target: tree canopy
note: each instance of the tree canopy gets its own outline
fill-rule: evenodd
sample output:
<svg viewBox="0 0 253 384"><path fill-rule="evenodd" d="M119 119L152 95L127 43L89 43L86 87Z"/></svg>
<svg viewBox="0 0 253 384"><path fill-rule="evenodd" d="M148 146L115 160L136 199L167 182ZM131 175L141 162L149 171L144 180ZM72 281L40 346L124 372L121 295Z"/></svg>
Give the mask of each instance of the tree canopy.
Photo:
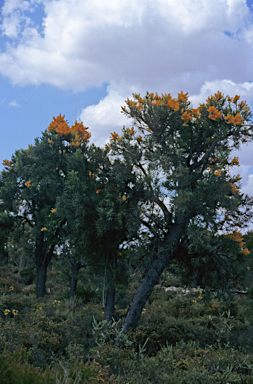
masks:
<svg viewBox="0 0 253 384"><path fill-rule="evenodd" d="M0 181L0 189L1 211L9 213L21 226L27 222L33 229L33 234L35 241L35 255L37 270L37 297L43 297L45 293L45 284L47 267L53 255L56 245L59 244L59 237L61 229L66 222L66 218L58 218L56 207L57 200L62 193L68 171L67 164L68 156L73 155L78 148L85 152L90 135L82 123L75 123L71 128L63 116L59 115L56 119L55 117L46 131L42 133L42 137L36 139L34 145L30 145L26 151L22 149L16 152L12 157L11 161L7 160L3 161L4 169L1 174Z"/></svg>
<svg viewBox="0 0 253 384"><path fill-rule="evenodd" d="M196 226L217 234L221 231L232 232L235 228L244 227L252 216L252 199L240 193L240 177L232 173L233 167L239 164L237 157L231 158L231 152L245 142L252 140L251 111L245 101L239 102L240 96L230 97L218 92L197 108L192 108L187 93L180 92L175 99L169 94L160 95L148 92L144 98L135 93L132 99L127 99L122 111L126 116L133 119L133 123L139 132L134 129L123 129L122 136L112 133L110 144L111 154L123 157L126 163L132 164L133 171L143 184L146 194L140 201L143 211L142 223L157 241L157 252L144 274L128 312L125 323L124 329L135 328L144 305L164 269L173 258L177 257L178 247L184 239L188 237L192 227Z"/></svg>

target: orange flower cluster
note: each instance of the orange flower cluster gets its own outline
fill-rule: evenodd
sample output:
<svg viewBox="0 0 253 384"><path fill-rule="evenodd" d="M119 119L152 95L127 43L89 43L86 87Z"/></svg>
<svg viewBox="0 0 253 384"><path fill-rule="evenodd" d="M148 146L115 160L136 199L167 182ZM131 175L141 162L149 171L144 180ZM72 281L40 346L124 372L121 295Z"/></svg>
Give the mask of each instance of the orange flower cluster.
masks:
<svg viewBox="0 0 253 384"><path fill-rule="evenodd" d="M222 100L224 96L220 91L216 91L218 92L214 94L214 99L216 99L218 101Z"/></svg>
<svg viewBox="0 0 253 384"><path fill-rule="evenodd" d="M218 176L221 176L221 169L219 169L215 171L214 174Z"/></svg>
<svg viewBox="0 0 253 384"><path fill-rule="evenodd" d="M186 93L184 94L182 90L179 94L178 92L178 101L185 102L188 100L188 93Z"/></svg>
<svg viewBox="0 0 253 384"><path fill-rule="evenodd" d="M133 96L135 100L130 100L128 97L126 101L127 106L131 109L135 108L140 111L144 110L143 109L143 104L148 104L152 106L159 107L164 104L168 108L178 112L180 105L180 103L185 103L188 99L188 93L183 94L182 90L178 95L178 99L172 98L171 94L163 94L160 96L156 93L150 93L148 94L148 98L142 98L139 94L133 93ZM127 111L126 107L122 107L122 111L126 113L127 113Z"/></svg>
<svg viewBox="0 0 253 384"><path fill-rule="evenodd" d="M78 123L76 120L75 123L70 129L73 137L73 139L71 142L72 145L76 147L80 145L83 141L88 141L91 135L88 131L87 133L88 127L84 127L83 123L82 122Z"/></svg>
<svg viewBox="0 0 253 384"><path fill-rule="evenodd" d="M168 99L167 106L169 109L173 109L174 111L178 111L179 109L179 103L180 102L176 101L176 99L170 99L169 101Z"/></svg>
<svg viewBox="0 0 253 384"><path fill-rule="evenodd" d="M128 128L126 129L126 133L131 134L129 135L133 135L137 132L134 130L134 127L130 128Z"/></svg>
<svg viewBox="0 0 253 384"><path fill-rule="evenodd" d="M191 114L189 112L185 111L182 115L181 118L184 122L183 126L184 125L188 125L187 124L191 119L193 119L193 115L192 117Z"/></svg>
<svg viewBox="0 0 253 384"><path fill-rule="evenodd" d="M233 103L237 103L237 102L240 98L240 96L236 95L235 96L233 99Z"/></svg>
<svg viewBox="0 0 253 384"><path fill-rule="evenodd" d="M246 102L247 101L241 101L238 106L239 107L241 111L248 112L250 111L250 109Z"/></svg>
<svg viewBox="0 0 253 384"><path fill-rule="evenodd" d="M153 106L154 105L159 107L161 104L161 100L157 100L153 102Z"/></svg>
<svg viewBox="0 0 253 384"><path fill-rule="evenodd" d="M199 118L200 116L200 109L198 108L194 109L192 109L192 113L195 118Z"/></svg>
<svg viewBox="0 0 253 384"><path fill-rule="evenodd" d="M230 164L233 165L239 166L240 165L239 162L239 158L238 157L234 157L231 162Z"/></svg>
<svg viewBox="0 0 253 384"><path fill-rule="evenodd" d="M225 237L230 238L234 241L238 243L239 243L240 249L241 247L241 252L239 252L245 255L248 255L250 253L248 249L249 248L243 248L245 247L245 243L243 239L242 235L239 231L235 230L232 234L229 234L225 235Z"/></svg>
<svg viewBox="0 0 253 384"><path fill-rule="evenodd" d="M215 302L212 302L210 306L210 309L215 309L217 306Z"/></svg>
<svg viewBox="0 0 253 384"><path fill-rule="evenodd" d="M243 118L241 116L240 118L240 113L238 113L234 116L230 114L229 114L223 119L227 120L228 125L229 124L238 125L242 125Z"/></svg>
<svg viewBox="0 0 253 384"><path fill-rule="evenodd" d="M90 137L90 133L88 131L87 133L88 127L84 127L83 123L78 123L76 120L75 124L71 126L70 128L68 123L65 119L65 115L61 116L61 114L56 117L57 118L53 117L53 121L51 123L48 128L48 132L54 131L60 136L65 138L69 143L75 147L79 146L83 141L88 141Z"/></svg>
<svg viewBox="0 0 253 384"><path fill-rule="evenodd" d="M208 97L206 101L207 103L207 105L209 105L211 101L215 101L219 102L220 101L224 98L224 94L223 94L219 91L218 90L216 94L215 92L215 94ZM231 98L230 102L232 100ZM228 98L229 100L229 97Z"/></svg>
<svg viewBox="0 0 253 384"><path fill-rule="evenodd" d="M191 120L195 118L199 118L200 116L200 110L199 108L195 109L187 109L185 112L183 108L181 110L182 114L181 118L184 122L183 126L187 126L187 123Z"/></svg>
<svg viewBox="0 0 253 384"><path fill-rule="evenodd" d="M210 106L208 109L209 115L208 117L213 120L214 120L214 121L222 118L222 114L221 111L218 111L215 106Z"/></svg>
<svg viewBox="0 0 253 384"><path fill-rule="evenodd" d="M235 179L235 182L240 181L242 178L239 174L235 176L232 177Z"/></svg>
<svg viewBox="0 0 253 384"><path fill-rule="evenodd" d="M116 140L119 138L119 134L115 132L114 132L112 133L111 134L111 138L110 139L111 141Z"/></svg>
<svg viewBox="0 0 253 384"><path fill-rule="evenodd" d="M27 180L29 181L25 182L25 184L29 189L31 186L31 180Z"/></svg>
<svg viewBox="0 0 253 384"><path fill-rule="evenodd" d="M13 162L9 160L5 159L6 160L3 160L2 164L5 168L6 169L8 170L12 168L13 164Z"/></svg>
<svg viewBox="0 0 253 384"><path fill-rule="evenodd" d="M236 191L237 193L238 189L236 187L233 183L229 183L230 187L231 185L231 190L234 195Z"/></svg>

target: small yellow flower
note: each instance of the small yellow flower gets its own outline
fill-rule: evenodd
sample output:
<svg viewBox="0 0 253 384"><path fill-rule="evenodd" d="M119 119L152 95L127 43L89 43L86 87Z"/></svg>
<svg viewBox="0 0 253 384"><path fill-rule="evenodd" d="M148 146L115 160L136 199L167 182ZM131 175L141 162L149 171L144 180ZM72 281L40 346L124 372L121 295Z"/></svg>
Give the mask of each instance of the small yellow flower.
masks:
<svg viewBox="0 0 253 384"><path fill-rule="evenodd" d="M47 229L48 228L45 227L41 228L41 231L47 231Z"/></svg>
<svg viewBox="0 0 253 384"><path fill-rule="evenodd" d="M16 309L12 310L13 315L16 316L17 316L18 312L18 310L14 310Z"/></svg>
<svg viewBox="0 0 253 384"><path fill-rule="evenodd" d="M51 213L55 213L56 211L55 207L54 209L53 207L51 210Z"/></svg>
<svg viewBox="0 0 253 384"><path fill-rule="evenodd" d="M42 311L43 309L42 305L41 307L40 305L37 310L38 311Z"/></svg>
<svg viewBox="0 0 253 384"><path fill-rule="evenodd" d="M5 309L4 311L4 315L7 316L11 311L9 309Z"/></svg>
<svg viewBox="0 0 253 384"><path fill-rule="evenodd" d="M196 300L192 300L193 303L196 303L198 301Z"/></svg>
<svg viewBox="0 0 253 384"><path fill-rule="evenodd" d="M9 289L9 291L14 291L14 287L12 286L10 286Z"/></svg>

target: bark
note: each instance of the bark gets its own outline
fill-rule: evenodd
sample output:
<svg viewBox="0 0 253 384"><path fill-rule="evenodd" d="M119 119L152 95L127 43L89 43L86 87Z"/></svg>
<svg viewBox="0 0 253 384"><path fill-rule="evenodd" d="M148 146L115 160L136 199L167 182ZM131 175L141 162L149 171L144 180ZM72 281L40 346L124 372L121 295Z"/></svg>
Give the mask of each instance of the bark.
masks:
<svg viewBox="0 0 253 384"><path fill-rule="evenodd" d="M36 290L37 298L41 298L44 297L45 293L45 289L46 279L47 268L44 263L38 267L37 268L37 275Z"/></svg>
<svg viewBox="0 0 253 384"><path fill-rule="evenodd" d="M105 319L107 322L111 322L113 318L114 314L115 300L115 288L111 288L107 290L107 293L105 307Z"/></svg>
<svg viewBox="0 0 253 384"><path fill-rule="evenodd" d="M42 231L36 239L35 252L35 257L37 269L37 277L36 290L37 298L45 297L45 289L46 279L47 267L53 256L53 253L57 242L49 244L45 238ZM67 219L63 219L58 227L55 232L54 237L57 240L59 234L62 227L65 223Z"/></svg>
<svg viewBox="0 0 253 384"><path fill-rule="evenodd" d="M130 328L134 330L137 326L144 306L152 292L155 285L158 284L161 275L167 264L169 260L168 253L164 252L159 254L156 260L154 260L152 264L148 270L146 270L142 279L140 282L136 292L129 308L124 324L123 328L123 332L126 333Z"/></svg>
<svg viewBox="0 0 253 384"><path fill-rule="evenodd" d="M71 282L70 286L69 299L75 295L76 294L76 290L78 279L78 273L81 267L81 263L80 261L78 262L74 262L74 265L73 263L72 268Z"/></svg>
<svg viewBox="0 0 253 384"><path fill-rule="evenodd" d="M143 309L146 303L152 292L155 285L158 284L161 275L168 263L173 254L173 251L179 240L183 232L184 227L179 225L174 225L169 234L164 245L170 243L170 247L169 251L163 251L158 254L151 264L146 270L140 282L136 292L128 310L126 318L124 322L123 333L126 333L130 329L135 330L137 326Z"/></svg>
<svg viewBox="0 0 253 384"><path fill-rule="evenodd" d="M46 245L44 241L44 238L42 233L39 238L36 240L35 255L37 270L37 275L36 290L37 298L41 298L45 296L45 289L47 269L49 263L52 258L55 245L53 245L49 248L48 252L45 251Z"/></svg>

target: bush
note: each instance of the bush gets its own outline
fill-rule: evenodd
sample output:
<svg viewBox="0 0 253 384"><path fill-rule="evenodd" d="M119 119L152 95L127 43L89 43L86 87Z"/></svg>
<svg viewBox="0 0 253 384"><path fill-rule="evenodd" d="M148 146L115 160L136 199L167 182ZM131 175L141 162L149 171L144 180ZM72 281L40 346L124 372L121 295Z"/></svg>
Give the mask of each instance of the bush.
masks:
<svg viewBox="0 0 253 384"><path fill-rule="evenodd" d="M25 350L23 348L17 349L12 354L9 350L4 350L0 355L0 370L1 384L55 384L55 376L48 368L44 371L29 364L28 361L28 356Z"/></svg>

